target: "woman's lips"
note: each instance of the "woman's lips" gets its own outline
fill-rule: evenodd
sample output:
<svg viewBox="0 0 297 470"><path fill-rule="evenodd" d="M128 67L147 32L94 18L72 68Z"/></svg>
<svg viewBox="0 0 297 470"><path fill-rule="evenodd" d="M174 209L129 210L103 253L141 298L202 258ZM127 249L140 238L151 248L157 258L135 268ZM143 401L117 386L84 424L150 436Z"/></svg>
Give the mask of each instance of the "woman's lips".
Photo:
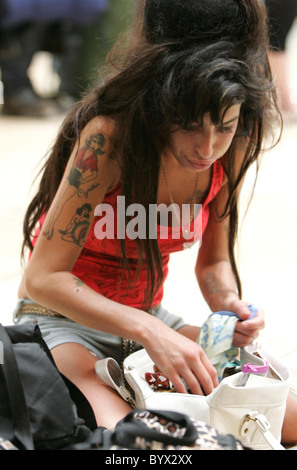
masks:
<svg viewBox="0 0 297 470"><path fill-rule="evenodd" d="M213 161L195 160L191 160L187 159L188 162L192 167L193 168L197 170L204 170L210 167L215 162L212 160Z"/></svg>

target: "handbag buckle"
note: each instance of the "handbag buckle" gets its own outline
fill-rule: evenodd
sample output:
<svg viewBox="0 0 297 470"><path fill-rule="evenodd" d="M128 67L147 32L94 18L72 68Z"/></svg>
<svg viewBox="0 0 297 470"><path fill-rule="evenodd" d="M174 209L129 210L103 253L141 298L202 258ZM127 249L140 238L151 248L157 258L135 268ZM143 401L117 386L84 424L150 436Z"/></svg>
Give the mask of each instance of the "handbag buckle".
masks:
<svg viewBox="0 0 297 470"><path fill-rule="evenodd" d="M255 411L245 416L243 420L242 425L240 431L240 435L243 437L247 437L247 436L250 432L251 428L250 424L251 422L257 425L257 426L261 431L265 433L266 432L270 429L271 425L270 424L265 416Z"/></svg>
<svg viewBox="0 0 297 470"><path fill-rule="evenodd" d="M249 424L251 422L255 424L262 433L266 441L272 449L277 450L285 450L277 438L272 434L270 430L271 426L269 422L265 416L257 412L252 412L246 416L242 423L242 426L239 434L243 437L247 437L251 430Z"/></svg>
<svg viewBox="0 0 297 470"><path fill-rule="evenodd" d="M246 420L251 420L256 423L259 428L263 431L265 432L269 430L271 427L270 423L269 422L265 416L256 412L253 413L249 415L247 415Z"/></svg>

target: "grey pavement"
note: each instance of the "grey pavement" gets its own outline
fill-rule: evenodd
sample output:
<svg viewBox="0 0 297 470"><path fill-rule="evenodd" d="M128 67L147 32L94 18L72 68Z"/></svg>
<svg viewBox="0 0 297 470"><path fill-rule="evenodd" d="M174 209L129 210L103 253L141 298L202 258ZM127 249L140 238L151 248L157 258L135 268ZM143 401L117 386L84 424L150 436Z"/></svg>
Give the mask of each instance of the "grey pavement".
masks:
<svg viewBox="0 0 297 470"><path fill-rule="evenodd" d="M263 308L266 314L266 326L259 338L285 360L297 378L297 303L295 299L297 288L296 280L297 256L297 209L296 205L297 173L297 122L285 124L283 137L277 147L264 154L262 161L255 193L250 207L240 232L239 249L239 262L241 275L243 282L244 299ZM22 221L26 207L34 192L33 178L41 167L42 159L51 146L62 121L62 117L42 119L0 116L0 159L1 177L0 194L1 198L0 213L1 217L0 246L0 293L1 303L0 322L5 325L12 323L12 314L17 298L17 289L22 273L20 261L20 252L22 240ZM173 255L170 262L170 270L165 290L164 305L177 314L182 314L188 322L200 325L209 314L209 310L201 296L194 275L194 270L197 248L192 249ZM243 215L254 181L255 169L249 171L242 193L241 215Z"/></svg>

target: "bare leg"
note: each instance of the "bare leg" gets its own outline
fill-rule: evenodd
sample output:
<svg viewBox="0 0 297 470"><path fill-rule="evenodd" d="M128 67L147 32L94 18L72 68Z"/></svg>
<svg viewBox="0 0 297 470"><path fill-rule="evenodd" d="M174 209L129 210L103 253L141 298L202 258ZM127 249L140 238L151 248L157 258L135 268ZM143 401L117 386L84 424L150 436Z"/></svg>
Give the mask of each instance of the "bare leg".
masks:
<svg viewBox="0 0 297 470"><path fill-rule="evenodd" d="M89 352L84 346L74 343L66 343L56 347L51 351L58 368L66 377L74 383L85 396L89 402L94 412L98 426L103 426L109 429L113 429L117 423L131 411L131 407L113 390L105 384L100 381L95 371L95 363L98 359Z"/></svg>
<svg viewBox="0 0 297 470"><path fill-rule="evenodd" d="M283 424L282 433L282 441L283 445L288 446L297 444L297 403L290 396L287 400L287 404L285 416Z"/></svg>

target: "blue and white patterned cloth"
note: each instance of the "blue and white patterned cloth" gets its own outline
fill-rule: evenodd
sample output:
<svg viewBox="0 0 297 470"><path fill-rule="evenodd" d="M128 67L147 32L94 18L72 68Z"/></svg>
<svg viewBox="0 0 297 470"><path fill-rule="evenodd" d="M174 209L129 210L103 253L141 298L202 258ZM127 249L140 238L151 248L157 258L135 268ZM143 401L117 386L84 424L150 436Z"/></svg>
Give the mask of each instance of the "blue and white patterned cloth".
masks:
<svg viewBox="0 0 297 470"><path fill-rule="evenodd" d="M222 311L211 314L202 326L197 342L203 349L211 362L215 367L217 371L219 381L221 381L227 364L234 362L240 350L232 344L235 329L237 321L239 321L237 314L227 311ZM249 304L249 308L251 312L249 319L253 318L256 314L257 308Z"/></svg>

